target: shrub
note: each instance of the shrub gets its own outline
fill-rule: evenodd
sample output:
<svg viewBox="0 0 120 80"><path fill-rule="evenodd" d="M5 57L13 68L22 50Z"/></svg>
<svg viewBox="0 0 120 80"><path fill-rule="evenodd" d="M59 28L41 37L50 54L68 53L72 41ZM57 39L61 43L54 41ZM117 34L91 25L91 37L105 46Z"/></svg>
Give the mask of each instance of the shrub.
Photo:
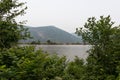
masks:
<svg viewBox="0 0 120 80"><path fill-rule="evenodd" d="M48 80L60 77L60 78L64 75L64 71L66 68L66 58L64 57L59 57L56 55L49 55L45 53L42 52L42 50L38 50L36 51L34 47L14 47L16 48L5 49L1 51L0 52L0 77L1 75L0 79L6 80L10 79L15 80Z"/></svg>

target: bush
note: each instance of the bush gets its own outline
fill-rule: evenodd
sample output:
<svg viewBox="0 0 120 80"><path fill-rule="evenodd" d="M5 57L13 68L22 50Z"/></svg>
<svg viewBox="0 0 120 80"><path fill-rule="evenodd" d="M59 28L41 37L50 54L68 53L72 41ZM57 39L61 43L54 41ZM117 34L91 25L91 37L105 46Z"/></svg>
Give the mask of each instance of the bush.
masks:
<svg viewBox="0 0 120 80"><path fill-rule="evenodd" d="M78 59L80 58L76 56L74 60L74 61L69 62L67 66L67 69L65 70L65 74L63 78L65 79L63 80L84 80L82 79L86 76L84 76L85 72L85 67L84 63L82 59Z"/></svg>
<svg viewBox="0 0 120 80"><path fill-rule="evenodd" d="M34 47L14 47L16 48L11 48L6 50L6 49L0 51L0 77L1 75L0 79L3 80L10 80L8 79L17 80L48 80L56 78L60 78L64 75L64 71L66 68L66 59L65 57L61 57L61 58L55 55L49 55L45 53L42 52L42 50L39 50L35 51Z"/></svg>

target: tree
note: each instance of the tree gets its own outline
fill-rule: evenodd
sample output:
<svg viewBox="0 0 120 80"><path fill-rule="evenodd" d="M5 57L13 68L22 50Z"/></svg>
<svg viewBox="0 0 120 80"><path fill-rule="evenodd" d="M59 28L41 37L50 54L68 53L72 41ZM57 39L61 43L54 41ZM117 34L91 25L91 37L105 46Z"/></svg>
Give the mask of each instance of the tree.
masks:
<svg viewBox="0 0 120 80"><path fill-rule="evenodd" d="M36 41L32 41L31 44L41 44L40 40Z"/></svg>
<svg viewBox="0 0 120 80"><path fill-rule="evenodd" d="M87 22L85 24L83 28L78 29L77 27L76 32L78 35L82 35L83 40L89 43L92 47L89 51L89 55L87 59L87 65L86 63L87 67L86 70L88 79L97 80L105 80L103 79L110 80L115 80L119 74L119 72L117 70L117 66L119 66L120 64L120 59L117 57L120 57L120 40L119 33L120 35L120 30L119 26L115 27L113 27L114 22L112 22L110 16L105 17L101 16L100 19L101 20L96 20L96 18L95 17L89 18Z"/></svg>
<svg viewBox="0 0 120 80"><path fill-rule="evenodd" d="M47 44L52 44L52 41L51 40L47 40Z"/></svg>
<svg viewBox="0 0 120 80"><path fill-rule="evenodd" d="M21 16L25 14L25 9L26 11L27 7L24 7L24 4L26 3L19 3L18 0L0 0L0 48L9 48L16 44L20 39L26 39L29 35L30 37L30 35L26 28L25 28L21 25L25 22L18 22L14 19L18 16L21 15Z"/></svg>

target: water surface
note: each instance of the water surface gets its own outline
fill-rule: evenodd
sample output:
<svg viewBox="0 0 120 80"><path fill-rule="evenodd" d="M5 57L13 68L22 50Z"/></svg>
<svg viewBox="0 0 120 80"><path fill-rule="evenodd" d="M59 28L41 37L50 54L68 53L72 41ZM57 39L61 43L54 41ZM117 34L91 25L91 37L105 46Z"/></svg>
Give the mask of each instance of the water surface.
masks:
<svg viewBox="0 0 120 80"><path fill-rule="evenodd" d="M88 53L86 51L90 49L90 45L35 45L37 50L38 49L40 48L45 52L52 54L56 53L57 54L60 56L65 56L68 58L66 59L73 60L75 56L77 56L81 58L86 59L88 55Z"/></svg>

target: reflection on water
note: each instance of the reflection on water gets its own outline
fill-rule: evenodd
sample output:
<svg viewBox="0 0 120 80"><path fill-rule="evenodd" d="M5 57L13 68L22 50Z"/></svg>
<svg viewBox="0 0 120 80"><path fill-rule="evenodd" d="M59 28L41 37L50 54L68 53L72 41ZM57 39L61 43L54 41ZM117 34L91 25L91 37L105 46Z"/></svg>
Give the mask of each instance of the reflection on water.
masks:
<svg viewBox="0 0 120 80"><path fill-rule="evenodd" d="M43 51L51 54L55 53L59 55L60 56L65 56L68 58L66 59L73 60L75 56L77 56L81 58L86 59L86 58L88 55L86 51L90 49L90 45L36 45L36 49L37 49L41 48Z"/></svg>

